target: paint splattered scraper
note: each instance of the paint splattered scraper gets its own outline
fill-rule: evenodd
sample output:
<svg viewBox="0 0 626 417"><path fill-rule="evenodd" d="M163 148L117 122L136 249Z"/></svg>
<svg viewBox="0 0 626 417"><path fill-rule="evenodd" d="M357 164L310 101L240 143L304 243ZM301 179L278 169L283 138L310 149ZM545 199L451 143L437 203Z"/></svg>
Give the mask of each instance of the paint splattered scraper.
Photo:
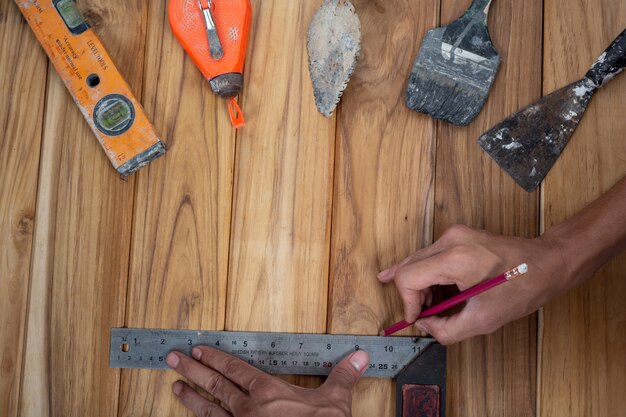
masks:
<svg viewBox="0 0 626 417"><path fill-rule="evenodd" d="M360 49L361 32L359 19L355 12L353 5L347 0L325 0L310 22L307 34L307 46L309 58L309 69L314 91L315 101L318 111L329 118L336 107L345 88L354 70Z"/></svg>
<svg viewBox="0 0 626 417"><path fill-rule="evenodd" d="M479 138L478 143L521 187L530 192L538 186L557 160L583 116L588 103L595 91L605 84L626 67L626 28L599 57L582 79L566 86L548 95L505 119L485 133Z"/></svg>
<svg viewBox="0 0 626 417"><path fill-rule="evenodd" d="M408 80L406 95L406 104L409 108L458 125L467 125L475 118L485 103L499 66L500 59L491 41L487 28L487 17L491 0L475 0L463 16L449 25L428 31L423 40Z"/></svg>

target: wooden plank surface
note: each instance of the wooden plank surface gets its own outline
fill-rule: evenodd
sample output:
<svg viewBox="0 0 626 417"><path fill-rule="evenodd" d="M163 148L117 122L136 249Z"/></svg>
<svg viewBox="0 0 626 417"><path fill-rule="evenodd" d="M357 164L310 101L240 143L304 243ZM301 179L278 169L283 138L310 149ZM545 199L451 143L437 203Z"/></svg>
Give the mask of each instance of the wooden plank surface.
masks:
<svg viewBox="0 0 626 417"><path fill-rule="evenodd" d="M243 97L244 110L247 114L247 125L240 131L236 163L236 177L228 291L226 329L231 330L325 332L326 314L332 175L335 121L321 116L315 108L305 46L307 25L319 5L318 1L291 2L259 0L252 2L253 18L245 75L246 86Z"/></svg>
<svg viewBox="0 0 626 417"><path fill-rule="evenodd" d="M51 68L49 74L36 220L35 253L33 259L23 386L20 398L20 416L117 415L119 371L108 369L108 338L110 327L122 325L131 236L134 178L124 182L114 170L55 71ZM129 83L137 93L141 93L145 18L145 2L115 0L110 2L84 1L81 6Z"/></svg>
<svg viewBox="0 0 626 417"><path fill-rule="evenodd" d="M131 327L151 327L187 329L224 329L227 262L228 256L235 139L235 129L230 125L225 101L213 94L208 83L175 39L168 23L166 2L151 2L149 6L145 61L143 102L168 146L168 154L138 172L127 307L125 325ZM182 416L189 414L171 392L171 384L180 377L171 372L136 370L123 370L120 394L120 415Z"/></svg>
<svg viewBox="0 0 626 417"><path fill-rule="evenodd" d="M354 0L363 30L362 55L336 116L327 119L316 112L308 70L305 42L307 24L322 1L291 2L255 0L241 104L248 123L237 135L229 125L224 102L216 97L170 33L165 2L80 0L80 4L168 144L168 153L125 182L116 174L53 69L46 71L46 59L12 1L0 8L0 273L0 319L0 416L125 415L187 415L170 391L174 372L108 370L108 329L119 325L159 327L376 334L383 326L403 317L396 289L379 285L375 274L441 235L454 222L505 234L534 237L540 228L537 193L525 194L476 144L477 137L507 114L559 86L581 77L595 58L624 27L626 4L617 0L570 2L550 0L541 1L493 3L490 20L491 35L503 62L486 107L469 128L452 127L406 109L403 96L405 81L425 30L456 18L471 2L450 0L375 2ZM520 320L489 336L475 338L449 348L447 409L450 416L527 416L604 415L626 408L621 390L626 384L624 254L587 285L545 307L539 347L536 315ZM598 196L626 173L626 103L626 76L620 76L596 94L576 134L545 183L543 203L545 229L561 221ZM354 391L354 416L391 416L394 412L392 382L363 380ZM314 387L321 379L289 379Z"/></svg>
<svg viewBox="0 0 626 417"><path fill-rule="evenodd" d="M532 237L537 234L537 193L527 194L479 148L476 142L480 134L512 112L538 98L541 92L541 67L542 1L516 2L496 2L491 5L489 20L490 35L501 57L501 67L485 107L470 126L462 128L443 123L438 123L434 229L436 239L450 226L457 223L499 234ZM447 408L449 415L478 416L533 416L535 407L536 353L536 314L506 326L492 335L473 338L449 347L448 356ZM441 21L445 24L458 16L469 6L470 1L443 0Z"/></svg>
<svg viewBox="0 0 626 417"><path fill-rule="evenodd" d="M626 267L626 254L622 254L604 268L591 280L579 288L547 305L543 311L543 325L540 349L541 360L539 406L539 416L599 416L620 415L626 408L626 398L623 394L626 383L626 283L624 279ZM574 135L545 181L544 194L544 226L545 230L569 217L598 197L626 174L626 76L621 75L595 93ZM607 0L574 3L560 0L545 0L544 93L581 78L600 54L626 26L626 3Z"/></svg>
<svg viewBox="0 0 626 417"><path fill-rule="evenodd" d="M393 285L381 286L376 277L377 273L409 255L417 249L430 243L432 234L434 153L435 149L434 122L430 118L411 111L403 104L407 77L425 31L438 23L438 2L416 2L408 0L383 5L367 1L354 2L362 25L362 52L354 75L343 97L338 119L332 237L329 325L328 333L377 335L383 327L403 318L402 305ZM390 381L367 379L359 383L354 393L353 416L392 416L395 408L394 384Z"/></svg>
<svg viewBox="0 0 626 417"><path fill-rule="evenodd" d="M47 60L16 5L11 1L4 1L0 6L0 235L0 325L0 416L16 415L22 367L23 348L34 224L41 135L43 121L47 67Z"/></svg>

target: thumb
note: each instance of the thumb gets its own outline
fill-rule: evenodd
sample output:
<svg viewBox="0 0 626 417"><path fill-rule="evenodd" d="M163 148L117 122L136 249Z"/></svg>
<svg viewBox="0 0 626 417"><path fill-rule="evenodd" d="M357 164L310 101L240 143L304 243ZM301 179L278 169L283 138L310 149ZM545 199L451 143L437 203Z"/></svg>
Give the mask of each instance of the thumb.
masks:
<svg viewBox="0 0 626 417"><path fill-rule="evenodd" d="M349 355L340 361L332 370L323 386L329 388L335 388L339 387L349 391L351 391L364 372L369 362L369 357L367 352L359 350Z"/></svg>

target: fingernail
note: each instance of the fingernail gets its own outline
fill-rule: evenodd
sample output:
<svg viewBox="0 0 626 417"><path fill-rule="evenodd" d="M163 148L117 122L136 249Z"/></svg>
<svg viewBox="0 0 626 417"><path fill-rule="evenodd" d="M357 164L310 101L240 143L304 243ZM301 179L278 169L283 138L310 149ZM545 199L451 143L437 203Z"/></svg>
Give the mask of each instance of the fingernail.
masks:
<svg viewBox="0 0 626 417"><path fill-rule="evenodd" d="M362 371L367 365L369 361L369 358L367 353L363 351L358 351L354 353L353 353L349 360L353 367L358 371Z"/></svg>
<svg viewBox="0 0 626 417"><path fill-rule="evenodd" d="M377 278L382 279L387 279L390 272L390 268L380 272L379 273L377 276Z"/></svg>
<svg viewBox="0 0 626 417"><path fill-rule="evenodd" d="M176 368L180 360L179 356L173 352L169 354L166 359L166 363L172 368Z"/></svg>
<svg viewBox="0 0 626 417"><path fill-rule="evenodd" d="M196 360L200 360L202 355L202 352L200 348L194 347L192 350L192 355Z"/></svg>
<svg viewBox="0 0 626 417"><path fill-rule="evenodd" d="M172 388L175 395L179 395L183 388L182 382L178 381L173 384L173 388Z"/></svg>

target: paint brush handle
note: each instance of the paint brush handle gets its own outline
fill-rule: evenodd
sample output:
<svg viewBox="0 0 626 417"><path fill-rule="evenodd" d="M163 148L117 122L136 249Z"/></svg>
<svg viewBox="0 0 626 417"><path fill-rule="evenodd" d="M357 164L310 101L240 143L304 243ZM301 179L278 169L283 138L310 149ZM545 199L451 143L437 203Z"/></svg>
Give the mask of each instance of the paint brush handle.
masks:
<svg viewBox="0 0 626 417"><path fill-rule="evenodd" d="M486 280L435 306L422 311L418 317L418 319L429 317L438 314L455 306L477 295L505 282L509 281L518 276L525 274L528 270L528 266L524 263L496 277ZM403 320L383 330L380 334L382 336L388 336L414 324Z"/></svg>
<svg viewBox="0 0 626 417"><path fill-rule="evenodd" d="M617 36L617 37L605 51L599 57L585 76L585 77L593 82L596 87L600 87L611 79L626 67L626 29Z"/></svg>

